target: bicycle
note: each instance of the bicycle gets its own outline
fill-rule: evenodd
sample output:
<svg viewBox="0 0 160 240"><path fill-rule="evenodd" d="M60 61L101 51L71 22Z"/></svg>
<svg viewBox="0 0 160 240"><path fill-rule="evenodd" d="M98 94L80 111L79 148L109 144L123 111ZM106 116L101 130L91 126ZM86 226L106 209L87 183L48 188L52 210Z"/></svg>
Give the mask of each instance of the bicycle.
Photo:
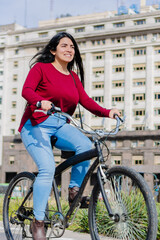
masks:
<svg viewBox="0 0 160 240"><path fill-rule="evenodd" d="M66 214L64 215L62 211L61 200L55 178L53 181L53 193L57 208L57 210L52 209L50 205L53 200L49 199L46 207L45 216L45 227L46 235L48 240L53 238L62 236L66 228L70 225L70 220L74 211L74 215L71 222L71 224L74 220L75 215L81 204L81 200L85 187L96 168L97 174L96 182L93 188L89 201L89 205L88 216L90 233L93 240L109 239L119 240L117 239L130 240L156 240L157 232L157 215L155 202L150 189L142 176L132 169L124 166L116 166L109 168L106 163L109 153L104 158L102 149L104 145L109 151L105 141L107 135L117 135L120 125L120 118L116 115L116 128L112 131L106 134L103 130L91 131L80 130L91 135L94 143L94 148L83 153L70 157L65 161L56 167L55 176L57 176L73 165L90 159L95 158L88 171L84 179L77 195ZM34 174L27 172L22 172L13 178L10 183L4 199L3 210L3 222L6 236L8 240L25 239L32 238L30 231L30 224L33 219L33 201L32 197L33 191L33 183L35 178ZM63 112L57 107L53 106L51 111L45 112L47 114L54 112L61 114L71 121L78 128L80 128L71 116Z"/></svg>

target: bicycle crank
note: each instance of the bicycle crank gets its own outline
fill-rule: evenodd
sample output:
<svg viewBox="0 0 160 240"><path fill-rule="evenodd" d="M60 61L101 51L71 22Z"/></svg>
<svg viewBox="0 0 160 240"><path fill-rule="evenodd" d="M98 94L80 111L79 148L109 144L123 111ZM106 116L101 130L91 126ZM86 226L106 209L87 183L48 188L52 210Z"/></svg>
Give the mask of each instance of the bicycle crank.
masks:
<svg viewBox="0 0 160 240"><path fill-rule="evenodd" d="M62 236L64 234L65 228L65 222L64 217L60 212L56 212L52 217L51 222L51 231L49 235L49 239L52 235L52 233L55 237L59 237L58 238Z"/></svg>

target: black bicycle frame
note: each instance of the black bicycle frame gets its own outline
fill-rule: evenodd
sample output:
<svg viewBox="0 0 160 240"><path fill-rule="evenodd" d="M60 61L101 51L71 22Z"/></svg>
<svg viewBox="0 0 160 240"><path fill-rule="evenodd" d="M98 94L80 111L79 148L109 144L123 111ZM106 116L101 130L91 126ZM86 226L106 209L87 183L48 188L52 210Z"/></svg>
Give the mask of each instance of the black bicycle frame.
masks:
<svg viewBox="0 0 160 240"><path fill-rule="evenodd" d="M68 220L72 214L74 210L77 206L80 201L81 198L84 190L89 179L100 162L100 158L102 162L103 161L102 159L103 157L102 152L100 146L99 142L95 143L95 148L80 154L73 156L69 158L58 166L56 167L55 176L56 177L68 168L77 164L84 161L89 160L95 157L97 157L96 159L90 167L88 171L85 176L78 193L77 194L72 204L65 217L65 219L66 225ZM104 198L105 204L110 216L113 216L108 200L103 190L101 175L99 170L98 169L97 175L98 181L102 194L102 195ZM58 211L62 213L61 205L60 203L58 190L55 179L54 177L53 184L53 189L57 205L57 207Z"/></svg>

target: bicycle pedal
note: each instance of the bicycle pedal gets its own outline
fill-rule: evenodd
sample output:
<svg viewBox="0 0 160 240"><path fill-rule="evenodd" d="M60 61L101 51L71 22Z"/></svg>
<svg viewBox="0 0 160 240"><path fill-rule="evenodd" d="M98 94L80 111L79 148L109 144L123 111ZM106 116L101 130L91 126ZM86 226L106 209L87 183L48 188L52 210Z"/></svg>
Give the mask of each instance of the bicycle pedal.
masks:
<svg viewBox="0 0 160 240"><path fill-rule="evenodd" d="M80 208L88 208L89 207L89 203L90 199L88 196L83 196L85 197L82 197Z"/></svg>

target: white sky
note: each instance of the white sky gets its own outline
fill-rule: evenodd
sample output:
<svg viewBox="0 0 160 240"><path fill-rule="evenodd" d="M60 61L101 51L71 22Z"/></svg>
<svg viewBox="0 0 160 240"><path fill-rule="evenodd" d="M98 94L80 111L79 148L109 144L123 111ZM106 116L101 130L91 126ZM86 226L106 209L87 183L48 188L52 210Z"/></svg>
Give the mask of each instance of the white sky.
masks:
<svg viewBox="0 0 160 240"><path fill-rule="evenodd" d="M81 15L92 13L108 11L117 10L117 6L120 6L120 4L124 4L128 7L133 4L140 4L140 0L0 0L0 25L13 23L15 22L24 26L31 27L38 27L38 21L42 20L46 20L59 17L62 14L71 14L72 16ZM160 0L146 0L146 4L148 5L160 3ZM25 7L27 5L27 9L25 12ZM51 12L51 5L53 10Z"/></svg>

